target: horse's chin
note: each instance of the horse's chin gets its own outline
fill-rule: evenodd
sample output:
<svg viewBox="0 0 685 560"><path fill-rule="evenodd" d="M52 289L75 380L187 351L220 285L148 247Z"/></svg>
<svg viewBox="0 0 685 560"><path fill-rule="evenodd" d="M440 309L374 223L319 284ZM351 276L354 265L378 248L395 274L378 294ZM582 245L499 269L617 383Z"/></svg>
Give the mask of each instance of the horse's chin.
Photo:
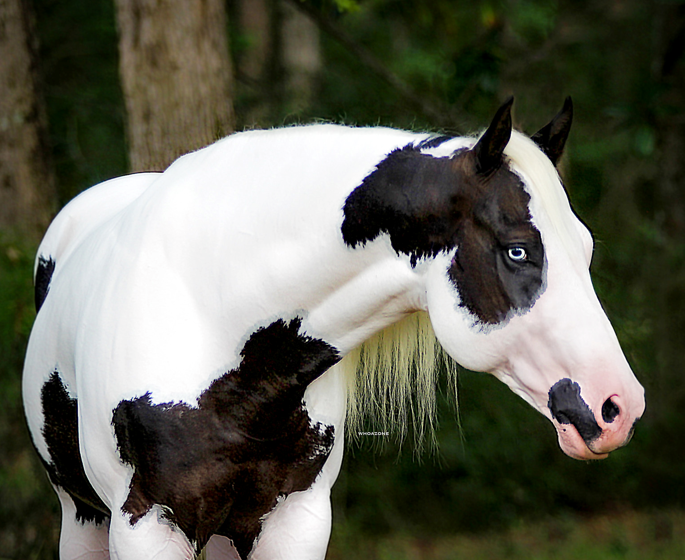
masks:
<svg viewBox="0 0 685 560"><path fill-rule="evenodd" d="M580 460L596 460L608 458L609 452L604 452L598 453L592 450L586 443L575 428L569 425L556 425L557 429L559 444L563 452L572 458Z"/></svg>

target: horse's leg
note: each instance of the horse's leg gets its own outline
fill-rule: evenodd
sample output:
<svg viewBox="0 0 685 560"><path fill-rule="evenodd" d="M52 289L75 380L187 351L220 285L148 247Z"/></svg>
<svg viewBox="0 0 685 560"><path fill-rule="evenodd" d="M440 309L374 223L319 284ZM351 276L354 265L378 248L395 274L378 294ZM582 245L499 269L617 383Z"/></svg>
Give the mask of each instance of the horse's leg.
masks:
<svg viewBox="0 0 685 560"><path fill-rule="evenodd" d="M308 491L292 493L270 513L264 522L263 528L249 560L324 560L331 530L331 520L330 489L328 483L318 480Z"/></svg>
<svg viewBox="0 0 685 560"><path fill-rule="evenodd" d="M60 560L109 560L109 552L108 517L101 523L89 521L84 521L77 519L77 508L75 502L66 492L58 488L56 490L61 504L62 518L59 547Z"/></svg>
<svg viewBox="0 0 685 560"><path fill-rule="evenodd" d="M163 512L159 506L153 506L151 510L132 526L130 522L130 516L121 512L121 508L117 508L117 515L113 515L110 525L110 553L112 560L190 560L195 558L195 550L185 536L168 521L164 519Z"/></svg>
<svg viewBox="0 0 685 560"><path fill-rule="evenodd" d="M211 538L205 548L206 560L241 560L231 541L228 538L214 534Z"/></svg>
<svg viewBox="0 0 685 560"><path fill-rule="evenodd" d="M336 438L332 450L321 471L312 486L305 491L291 493L268 514L263 523L262 530L251 553L250 560L321 560L325 559L331 529L332 519L330 492L342 466L344 447L344 390L342 370L331 371L315 381L310 388L317 384L321 394L343 397L334 407L329 405L325 411L329 416L320 416L316 419L326 425L335 425ZM311 392L309 402L316 402L316 396Z"/></svg>

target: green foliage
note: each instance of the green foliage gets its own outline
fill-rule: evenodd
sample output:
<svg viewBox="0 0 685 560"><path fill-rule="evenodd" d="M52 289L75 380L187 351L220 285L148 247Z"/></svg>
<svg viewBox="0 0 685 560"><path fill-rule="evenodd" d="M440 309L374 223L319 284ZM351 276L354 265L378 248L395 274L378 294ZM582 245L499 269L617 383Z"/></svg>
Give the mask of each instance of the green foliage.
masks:
<svg viewBox="0 0 685 560"><path fill-rule="evenodd" d="M624 504L651 505L652 501L641 502L645 480L664 475L640 457L649 436L640 430L629 448L615 452L606 461L586 463L571 460L560 451L554 431L549 422L493 378L484 374L462 371L460 381L459 425L455 419L452 405L443 393L438 453L415 460L408 445L402 451L390 445L384 454L372 454L364 450L353 450L345 460L341 482L333 490L340 514L352 528L369 535L397 532L423 536L451 533L454 529L473 531L507 527L521 518L543 518L563 512L593 512L620 509Z"/></svg>
<svg viewBox="0 0 685 560"><path fill-rule="evenodd" d="M334 0L335 5L341 13L354 12L360 9L359 4L357 0Z"/></svg>
<svg viewBox="0 0 685 560"><path fill-rule="evenodd" d="M60 201L62 206L81 191L96 183L125 173L127 169L124 132L125 109L118 79L117 39L113 3L105 0L91 0L87 2L52 0L34 0L40 41L40 62L47 105L54 164L56 168Z"/></svg>

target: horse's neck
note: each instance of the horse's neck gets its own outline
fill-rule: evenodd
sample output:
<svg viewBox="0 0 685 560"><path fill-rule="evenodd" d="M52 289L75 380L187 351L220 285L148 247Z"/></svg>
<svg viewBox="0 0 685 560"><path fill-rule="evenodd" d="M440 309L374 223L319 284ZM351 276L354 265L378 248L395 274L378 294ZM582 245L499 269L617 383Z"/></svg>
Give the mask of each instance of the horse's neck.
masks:
<svg viewBox="0 0 685 560"><path fill-rule="evenodd" d="M160 186L162 202L154 201L168 227L161 229L169 255L179 254L180 267L190 283L206 284L208 275L217 276L221 290L206 293L220 296L221 302L206 302L206 308L223 307L223 317L234 322L239 318L234 334L244 336L240 331L282 316L301 314L307 334L326 340L345 354L376 332L422 306L421 273L411 267L408 258L398 256L384 237L352 250L341 240L342 208L346 198L383 157L396 146L406 144L413 136L393 131L324 128L319 135L315 127L295 130L292 142L286 130L255 135L254 139L238 136L231 150L230 140L184 158L170 168ZM279 154L265 165L265 154Z"/></svg>
<svg viewBox="0 0 685 560"><path fill-rule="evenodd" d="M356 347L376 332L399 320L407 314L425 307L424 271L426 263L413 268L407 256L398 256L383 236L362 248L350 249L343 244L339 234L333 229L319 235L304 233L301 238L277 239L265 247L242 247L234 249L239 253L238 266L229 262L221 263L226 293L223 297L226 319L233 322L237 315L264 324L276 319L299 316L303 319L302 326L307 335L324 340L344 354Z"/></svg>
<svg viewBox="0 0 685 560"><path fill-rule="evenodd" d="M312 334L326 339L344 353L356 347L378 331L401 319L409 313L425 308L422 270L411 268L407 258L397 257L385 239L379 239L363 249L354 250L364 254L349 259L355 274L331 289L311 308L305 324Z"/></svg>

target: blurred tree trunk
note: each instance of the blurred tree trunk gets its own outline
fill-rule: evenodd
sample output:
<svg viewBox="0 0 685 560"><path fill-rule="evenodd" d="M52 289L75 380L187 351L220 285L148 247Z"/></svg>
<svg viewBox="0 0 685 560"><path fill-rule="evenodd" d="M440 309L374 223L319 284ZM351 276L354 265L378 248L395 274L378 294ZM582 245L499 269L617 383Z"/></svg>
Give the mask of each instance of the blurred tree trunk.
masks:
<svg viewBox="0 0 685 560"><path fill-rule="evenodd" d="M285 113L298 112L304 110L309 106L317 91L318 78L322 65L322 60L319 29L316 23L291 3L281 0L280 4L281 18L280 32L281 36L283 73L284 79L283 85L285 109Z"/></svg>
<svg viewBox="0 0 685 560"><path fill-rule="evenodd" d="M17 230L36 239L43 233L48 224L55 206L56 196L55 183L48 143L46 110L39 86L37 67L37 45L33 10L29 0L0 0L0 105L0 228Z"/></svg>
<svg viewBox="0 0 685 560"><path fill-rule="evenodd" d="M115 0L119 33L120 71L127 113L127 131L131 171L163 170L180 155L202 147L233 131L234 121L232 102L232 69L227 38L227 19L223 0Z"/></svg>
<svg viewBox="0 0 685 560"><path fill-rule="evenodd" d="M246 126L258 126L264 122L282 119L284 115L301 113L309 107L316 94L322 62L319 27L312 19L292 3L285 0L240 0L237 8L240 28L247 41L247 47L238 61L238 71L241 78L252 90L252 99L243 118Z"/></svg>
<svg viewBox="0 0 685 560"><path fill-rule="evenodd" d="M243 124L250 128L256 127L265 122L268 118L273 99L265 93L267 88L269 67L273 50L272 43L271 14L271 0L239 0L237 7L237 17L239 28L247 45L237 62L239 78L247 85L252 94L248 96L243 113L240 117Z"/></svg>
<svg viewBox="0 0 685 560"><path fill-rule="evenodd" d="M240 61L241 71L252 80L259 80L264 73L271 49L270 24L270 0L239 0L239 25L248 42L248 47Z"/></svg>

